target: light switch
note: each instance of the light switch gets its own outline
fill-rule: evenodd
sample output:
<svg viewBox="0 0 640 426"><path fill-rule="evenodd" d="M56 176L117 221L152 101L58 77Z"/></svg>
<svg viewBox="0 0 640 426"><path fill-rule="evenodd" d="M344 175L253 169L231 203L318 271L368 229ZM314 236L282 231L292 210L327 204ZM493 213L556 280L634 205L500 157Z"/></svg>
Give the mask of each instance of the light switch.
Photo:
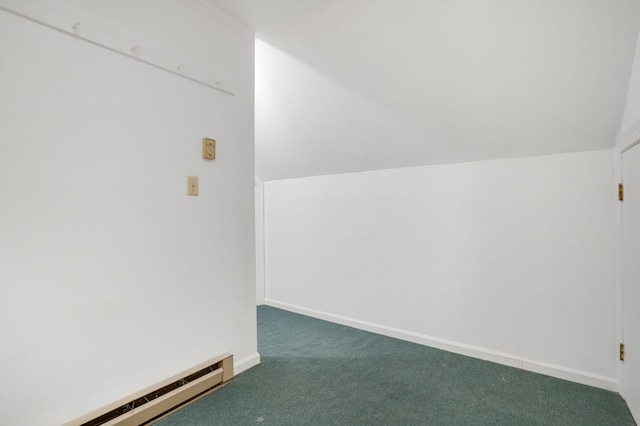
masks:
<svg viewBox="0 0 640 426"><path fill-rule="evenodd" d="M188 189L187 194L191 196L198 196L198 177L195 177L192 176L188 177Z"/></svg>
<svg viewBox="0 0 640 426"><path fill-rule="evenodd" d="M215 159L216 143L215 139L203 138L202 152L202 156L204 159L213 160Z"/></svg>

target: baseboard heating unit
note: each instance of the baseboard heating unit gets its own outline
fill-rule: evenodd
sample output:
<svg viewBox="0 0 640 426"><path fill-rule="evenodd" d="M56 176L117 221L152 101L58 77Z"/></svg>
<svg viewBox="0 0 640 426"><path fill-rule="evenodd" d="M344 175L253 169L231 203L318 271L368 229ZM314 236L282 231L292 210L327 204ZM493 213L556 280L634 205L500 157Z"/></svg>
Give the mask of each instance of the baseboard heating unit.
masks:
<svg viewBox="0 0 640 426"><path fill-rule="evenodd" d="M221 386L233 378L233 356L229 354L224 354L138 392L70 422L63 426L134 426L147 425L164 417L171 412L199 398Z"/></svg>

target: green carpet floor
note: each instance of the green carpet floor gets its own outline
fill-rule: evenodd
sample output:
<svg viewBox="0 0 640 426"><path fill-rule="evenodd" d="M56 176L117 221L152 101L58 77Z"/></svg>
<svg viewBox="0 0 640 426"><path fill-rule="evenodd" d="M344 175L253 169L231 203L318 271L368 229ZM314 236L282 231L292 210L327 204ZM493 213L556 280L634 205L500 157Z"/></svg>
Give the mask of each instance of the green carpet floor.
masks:
<svg viewBox="0 0 640 426"><path fill-rule="evenodd" d="M386 337L268 307L258 307L258 347L262 363L236 377L230 384L164 419L158 425L251 425L256 424L283 425L596 425L611 426L636 425L624 401L618 394Z"/></svg>

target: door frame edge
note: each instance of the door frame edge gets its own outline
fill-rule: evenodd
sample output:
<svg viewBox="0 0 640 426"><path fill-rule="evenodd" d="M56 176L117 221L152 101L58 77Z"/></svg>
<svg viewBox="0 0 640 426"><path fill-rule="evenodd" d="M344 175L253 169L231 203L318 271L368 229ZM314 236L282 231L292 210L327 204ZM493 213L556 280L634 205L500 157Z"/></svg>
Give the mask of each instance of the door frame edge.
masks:
<svg viewBox="0 0 640 426"><path fill-rule="evenodd" d="M622 159L623 153L635 145L640 141L640 119L636 123L623 132L616 138L613 150L614 172L614 181L612 185L611 193L615 195L615 216L614 230L615 258L615 281L616 303L616 338L618 343L624 342L624 321L623 298L622 262L623 230L623 221L622 204L618 201L616 188L618 184L623 182ZM623 375L624 371L624 363L621 361L617 361L616 369L617 373L619 392L624 398L626 393L624 379Z"/></svg>

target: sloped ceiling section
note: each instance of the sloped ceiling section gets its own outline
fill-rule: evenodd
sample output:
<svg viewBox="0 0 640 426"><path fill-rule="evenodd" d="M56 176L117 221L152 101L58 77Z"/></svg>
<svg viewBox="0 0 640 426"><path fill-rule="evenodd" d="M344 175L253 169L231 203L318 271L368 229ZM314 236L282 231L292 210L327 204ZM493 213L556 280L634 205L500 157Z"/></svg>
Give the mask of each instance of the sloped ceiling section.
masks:
<svg viewBox="0 0 640 426"><path fill-rule="evenodd" d="M222 0L209 0L256 30L256 167L265 180L421 165L451 163L611 148L621 125L640 19L640 2L636 0L455 0L336 0L296 2L275 1L277 16L268 14L267 0L245 0L233 10Z"/></svg>
<svg viewBox="0 0 640 426"><path fill-rule="evenodd" d="M207 1L241 22L256 32L259 33L275 26L284 24L306 10L326 1L327 0L207 0Z"/></svg>

